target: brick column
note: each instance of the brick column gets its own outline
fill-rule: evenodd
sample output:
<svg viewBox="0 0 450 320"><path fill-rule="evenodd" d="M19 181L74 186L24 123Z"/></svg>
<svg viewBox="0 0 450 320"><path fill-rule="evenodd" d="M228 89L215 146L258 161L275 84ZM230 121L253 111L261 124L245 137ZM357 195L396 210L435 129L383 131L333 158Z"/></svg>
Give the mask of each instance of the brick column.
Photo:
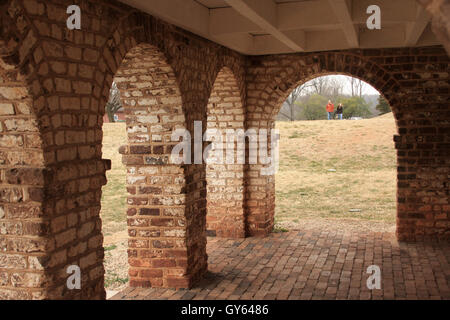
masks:
<svg viewBox="0 0 450 320"><path fill-rule="evenodd" d="M267 166L261 164L258 155L258 164L246 164L245 180L246 182L246 231L249 236L266 236L272 232L274 224L275 206L275 175L261 175L262 169ZM247 129L255 129L258 134L260 129L265 129L270 135L270 131L273 127L273 122L262 119L260 114L256 111L253 103L254 99L251 97L248 98L248 110ZM248 144L247 159L250 152L250 147ZM271 144L267 144L271 153L270 145Z"/></svg>
<svg viewBox="0 0 450 320"><path fill-rule="evenodd" d="M403 76L400 82L405 93L397 111L399 134L394 138L398 156L398 200L397 233L398 239L408 241L439 240L450 240L450 144L449 75L448 71L449 59L444 50L440 48L421 48L414 50L415 56L406 61L414 61L413 65L404 64Z"/></svg>
<svg viewBox="0 0 450 320"><path fill-rule="evenodd" d="M165 61L164 55L155 47L148 45L140 45L131 50L125 58L116 74L115 81L118 85L125 110L129 145L121 148L124 163L127 167L128 215L130 282L130 286L148 287L188 288L203 270L196 270L191 251L189 229L191 225L202 226L191 220L188 205L192 197L188 190L192 182L198 181L197 177L191 178L189 165L174 165L170 159L172 148L179 142L171 140L172 131L186 127L181 95L173 70Z"/></svg>
<svg viewBox="0 0 450 320"><path fill-rule="evenodd" d="M0 85L0 230L0 300L9 299L28 299L45 297L44 284L49 280L43 269L42 261L48 259L47 251L51 244L49 240L42 237L50 227L49 220L44 217L43 201L46 193L44 188L49 177L48 173L44 166L44 159L41 147L42 142L31 107L32 102L28 95L28 90L19 82L12 78Z"/></svg>
<svg viewBox="0 0 450 320"><path fill-rule="evenodd" d="M207 184L207 232L209 236L214 236L230 238L240 238L245 237L243 200L244 202L244 164L237 164L237 140L235 136L235 142L229 146L233 147L234 157L234 164L226 164L226 144L224 144L222 149L218 148L212 151L210 157L213 161L214 152L221 152L223 156L223 164L209 164L206 166ZM215 81L208 105L208 118L207 125L208 129L217 129L221 131L223 141L225 141L225 134L227 129L238 130L244 130L244 110L240 94L240 90L233 72L225 66L219 73Z"/></svg>

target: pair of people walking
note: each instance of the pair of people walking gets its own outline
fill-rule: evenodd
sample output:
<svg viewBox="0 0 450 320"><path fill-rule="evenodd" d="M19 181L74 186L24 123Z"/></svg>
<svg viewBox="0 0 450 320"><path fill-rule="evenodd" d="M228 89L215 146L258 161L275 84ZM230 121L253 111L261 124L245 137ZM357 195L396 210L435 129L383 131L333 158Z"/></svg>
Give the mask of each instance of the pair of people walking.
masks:
<svg viewBox="0 0 450 320"><path fill-rule="evenodd" d="M328 120L330 120L334 119L337 114L340 121L341 120L343 119L343 107L342 103L340 103L335 112L335 107L331 100L329 100L328 105L327 103L326 109L328 117Z"/></svg>

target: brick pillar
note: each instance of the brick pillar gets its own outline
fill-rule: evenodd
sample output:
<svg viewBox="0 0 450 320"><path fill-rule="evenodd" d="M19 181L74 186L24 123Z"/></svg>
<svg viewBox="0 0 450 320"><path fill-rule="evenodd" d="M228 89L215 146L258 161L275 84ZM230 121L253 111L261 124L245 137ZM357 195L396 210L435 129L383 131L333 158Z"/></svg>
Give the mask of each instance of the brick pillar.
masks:
<svg viewBox="0 0 450 320"><path fill-rule="evenodd" d="M272 232L274 226L275 204L275 180L274 176L262 176L261 173L262 165L249 165L246 177L247 181L246 205L247 215L247 232L249 236L266 236Z"/></svg>
<svg viewBox="0 0 450 320"><path fill-rule="evenodd" d="M26 68L30 66L24 63L18 54L22 46L12 39L19 37L24 37L29 30L26 25L19 31L15 25L16 21L22 17L22 11L20 6L2 2L0 6L0 300L13 299L37 299L46 297L45 284L47 280L41 261L48 258L48 249L49 241L41 237L48 227L48 221L44 220L43 198L45 181L44 153L42 149L42 141L33 107L33 97L25 80Z"/></svg>
<svg viewBox="0 0 450 320"><path fill-rule="evenodd" d="M40 133L31 107L32 103L26 87L15 79L10 78L0 85L0 170L1 174L0 201L0 300L9 299L28 299L45 297L44 285L48 280L43 268L41 261L48 258L49 241L41 237L49 227L49 220L44 218L43 202L45 193L44 188L48 177L45 170Z"/></svg>
<svg viewBox="0 0 450 320"><path fill-rule="evenodd" d="M98 56L91 42L82 49L56 43L66 29L67 16L63 6L35 1L3 1L0 5L0 56L0 166L1 174L0 223L0 299L56 299L67 298L101 299L105 297L103 283L103 255L100 212L101 185L105 183L105 173L109 163L101 160L101 134L97 117L98 109L99 87L94 84L93 77L95 66L92 59ZM65 284L69 275L65 272L70 264L81 268L81 289L70 291ZM49 28L44 19L51 19L54 39L49 40ZM31 16L41 19L35 26L30 26ZM40 42L40 36L47 36L47 40ZM84 51L87 61L80 61ZM67 38L73 36L73 32L66 32Z"/></svg>
<svg viewBox="0 0 450 320"><path fill-rule="evenodd" d="M250 236L266 236L272 232L274 224L275 206L275 175L262 175L262 169L268 166L260 164L259 155L257 164L247 164L245 173L246 189L245 209L246 211L246 233ZM258 134L260 129L265 129L270 135L270 131L273 127L273 122L263 120L259 120L261 115L253 112L253 107L249 104L247 129L255 129ZM249 155L251 147L248 144L247 156ZM248 103L252 103L251 97ZM272 152L268 143L269 151Z"/></svg>
<svg viewBox="0 0 450 320"><path fill-rule="evenodd" d="M172 148L179 142L171 141L172 132L177 129L186 128L181 96L174 73L159 50L149 45L140 45L129 52L116 74L115 81L118 85L125 110L129 145L121 148L124 163L127 167L128 215L130 282L130 286L147 287L187 288L204 270L195 266L197 262L190 261L196 254L191 247L190 226L202 226L190 219L192 212L187 211L193 196L189 194L189 188L193 191L200 190L191 184L199 180L194 170L187 165L174 165L170 160Z"/></svg>
<svg viewBox="0 0 450 320"><path fill-rule="evenodd" d="M448 68L449 60L444 50L436 47L415 50L415 63L412 72L414 81L407 78L401 80L405 94L399 105L397 113L399 132L394 138L398 156L398 201L397 234L399 240L412 241L435 240L450 240L450 111L449 107L450 95L448 88L449 78Z"/></svg>
<svg viewBox="0 0 450 320"><path fill-rule="evenodd" d="M211 160L217 160L214 156L214 152L221 152L223 156L223 164L208 164L206 168L207 180L207 235L214 236L232 238L240 238L245 237L243 200L244 202L244 164L237 164L237 148L238 146L236 136L234 143L229 145L233 147L234 157L234 164L226 164L226 143L222 147L212 151L210 155ZM225 133L227 129L238 130L244 130L244 110L238 85L232 71L225 66L219 73L215 81L208 105L208 118L207 125L208 129L217 129L221 130L223 142L225 140Z"/></svg>

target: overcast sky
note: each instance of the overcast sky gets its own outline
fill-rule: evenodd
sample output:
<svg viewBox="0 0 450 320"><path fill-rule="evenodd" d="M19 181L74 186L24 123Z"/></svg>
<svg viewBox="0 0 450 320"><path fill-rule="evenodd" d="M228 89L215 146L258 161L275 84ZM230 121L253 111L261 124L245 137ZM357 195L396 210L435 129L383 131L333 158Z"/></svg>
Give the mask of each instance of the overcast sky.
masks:
<svg viewBox="0 0 450 320"><path fill-rule="evenodd" d="M333 75L329 76L324 76L328 78L333 78L338 80L345 84L344 89L344 94L351 95L351 86L349 80L352 77L341 75ZM373 87L369 84L365 82L365 86L363 90L363 94L372 95L379 95L380 93Z"/></svg>

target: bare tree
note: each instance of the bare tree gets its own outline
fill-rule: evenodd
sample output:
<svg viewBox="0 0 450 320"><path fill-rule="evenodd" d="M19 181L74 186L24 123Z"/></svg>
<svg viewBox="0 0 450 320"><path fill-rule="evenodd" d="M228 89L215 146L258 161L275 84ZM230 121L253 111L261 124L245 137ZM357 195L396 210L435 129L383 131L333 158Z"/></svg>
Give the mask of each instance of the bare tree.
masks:
<svg viewBox="0 0 450 320"><path fill-rule="evenodd" d="M327 91L327 95L333 100L331 101L335 101L341 96L342 96L344 89L344 84L342 80L342 79L334 77L335 78L330 78L329 81Z"/></svg>
<svg viewBox="0 0 450 320"><path fill-rule="evenodd" d="M366 84L361 80L353 77L349 77L348 80L351 86L352 93L352 97L357 96L362 97L364 92L365 92Z"/></svg>
<svg viewBox="0 0 450 320"><path fill-rule="evenodd" d="M355 86L356 78L350 77L347 78L349 82L351 87L352 97L356 96L355 95Z"/></svg>
<svg viewBox="0 0 450 320"><path fill-rule="evenodd" d="M296 102L302 95L306 90L307 89L312 87L312 85L308 83L307 83L295 88L288 97L286 101L287 106L288 104L289 110L289 114L290 115L284 114L281 109L280 114L287 118L291 121L295 121L295 112Z"/></svg>
<svg viewBox="0 0 450 320"><path fill-rule="evenodd" d="M319 77L314 79L310 81L310 83L313 89L312 90L313 93L324 96L327 96L333 100L337 99L341 95L343 94L344 89L344 85L343 81L339 78L330 76Z"/></svg>
<svg viewBox="0 0 450 320"><path fill-rule="evenodd" d="M366 84L364 81L357 79L359 80L358 82L359 96L362 97L364 93L365 95L367 85Z"/></svg>
<svg viewBox="0 0 450 320"><path fill-rule="evenodd" d="M330 80L329 77L324 76L313 79L309 82L311 85L313 89L313 93L315 93L319 95L324 95L328 89L330 84Z"/></svg>
<svg viewBox="0 0 450 320"><path fill-rule="evenodd" d="M107 103L105 108L110 122L115 122L114 115L122 106L122 104L120 98L120 92L115 82L113 82L111 88L109 97L109 101Z"/></svg>

